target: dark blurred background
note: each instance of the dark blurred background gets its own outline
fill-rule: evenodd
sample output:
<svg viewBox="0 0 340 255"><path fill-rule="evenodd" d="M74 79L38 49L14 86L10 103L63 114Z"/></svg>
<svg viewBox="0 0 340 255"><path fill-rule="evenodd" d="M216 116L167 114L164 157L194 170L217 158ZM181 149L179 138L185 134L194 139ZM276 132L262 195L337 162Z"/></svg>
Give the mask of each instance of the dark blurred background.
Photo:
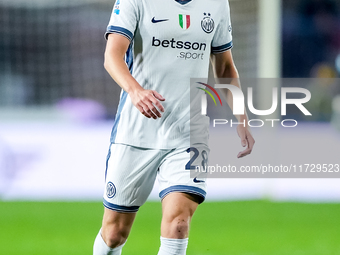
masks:
<svg viewBox="0 0 340 255"><path fill-rule="evenodd" d="M336 0L284 0L282 6L282 77L297 78L320 78L322 79L310 81L308 88L314 98L306 106L313 112L313 116L308 120L327 122L331 121L333 113L332 108L336 108L336 100L333 101L334 96L340 93L340 84L335 80L330 79L339 77L340 71L340 1ZM298 119L305 120L299 113L296 108L289 106L290 117Z"/></svg>
<svg viewBox="0 0 340 255"><path fill-rule="evenodd" d="M51 1L6 1L0 2L0 106L52 105L64 98L82 98L94 100L105 106L107 117L114 117L117 105L118 95L120 90L109 77L103 67L103 56L105 45L104 34L110 15L113 2L109 1L70 1L62 0L57 2ZM340 70L340 0L284 0L282 4L282 77L338 77ZM231 1L232 16L234 28L235 45L234 53L241 75L248 77L257 77L256 64L256 41L258 4L254 1L244 0L242 1Z"/></svg>
<svg viewBox="0 0 340 255"><path fill-rule="evenodd" d="M104 35L113 3L109 1L70 1L66 0L56 1L5 1L0 3L0 106L52 105L64 98L82 98L95 100L105 106L109 116L113 116L116 107L117 99L115 95L119 93L119 88L115 86L103 67L103 57L105 44Z"/></svg>
<svg viewBox="0 0 340 255"><path fill-rule="evenodd" d="M281 2L283 6L282 29L282 76L285 77L338 77L340 69L340 1L334 0L285 0Z"/></svg>

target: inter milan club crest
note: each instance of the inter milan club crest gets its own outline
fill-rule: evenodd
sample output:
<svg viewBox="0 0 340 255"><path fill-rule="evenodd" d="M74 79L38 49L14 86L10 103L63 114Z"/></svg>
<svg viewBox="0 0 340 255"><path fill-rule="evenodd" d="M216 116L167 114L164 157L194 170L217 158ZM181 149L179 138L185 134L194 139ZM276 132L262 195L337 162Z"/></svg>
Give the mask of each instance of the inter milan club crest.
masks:
<svg viewBox="0 0 340 255"><path fill-rule="evenodd" d="M203 31L209 34L214 30L214 21L210 16L212 15L209 13L204 13L204 17L205 16L201 22L201 24Z"/></svg>
<svg viewBox="0 0 340 255"><path fill-rule="evenodd" d="M106 188L106 193L108 198L112 198L114 197L116 193L116 189L115 185L111 182L108 182Z"/></svg>
<svg viewBox="0 0 340 255"><path fill-rule="evenodd" d="M179 14L179 23L182 29L183 28L185 30L189 28L190 26L190 15L187 15Z"/></svg>

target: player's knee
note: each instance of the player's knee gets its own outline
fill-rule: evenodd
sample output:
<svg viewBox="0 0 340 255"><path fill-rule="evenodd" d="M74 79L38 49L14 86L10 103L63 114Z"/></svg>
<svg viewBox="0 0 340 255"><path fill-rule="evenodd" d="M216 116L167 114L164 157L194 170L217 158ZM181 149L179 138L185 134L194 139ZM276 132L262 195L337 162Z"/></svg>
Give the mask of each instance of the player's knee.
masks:
<svg viewBox="0 0 340 255"><path fill-rule="evenodd" d="M126 242L127 238L122 236L117 233L114 235L112 235L106 238L106 240L104 240L108 247L112 248L116 248L116 247L120 246Z"/></svg>
<svg viewBox="0 0 340 255"><path fill-rule="evenodd" d="M172 233L171 233L175 238L182 239L187 237L189 230L189 220L184 218L185 217L176 217L171 221L170 228Z"/></svg>
<svg viewBox="0 0 340 255"><path fill-rule="evenodd" d="M102 231L102 236L104 240L108 247L113 248L117 247L125 243L128 237L129 231L123 228L116 228L115 226L111 226L104 231Z"/></svg>

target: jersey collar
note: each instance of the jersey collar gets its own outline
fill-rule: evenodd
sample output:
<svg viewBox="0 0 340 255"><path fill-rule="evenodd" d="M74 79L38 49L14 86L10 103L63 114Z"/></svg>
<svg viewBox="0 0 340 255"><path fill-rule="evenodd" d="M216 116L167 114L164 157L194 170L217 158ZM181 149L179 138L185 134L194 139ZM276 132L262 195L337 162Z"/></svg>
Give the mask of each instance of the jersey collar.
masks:
<svg viewBox="0 0 340 255"><path fill-rule="evenodd" d="M174 0L180 4L184 5L192 1L193 0Z"/></svg>

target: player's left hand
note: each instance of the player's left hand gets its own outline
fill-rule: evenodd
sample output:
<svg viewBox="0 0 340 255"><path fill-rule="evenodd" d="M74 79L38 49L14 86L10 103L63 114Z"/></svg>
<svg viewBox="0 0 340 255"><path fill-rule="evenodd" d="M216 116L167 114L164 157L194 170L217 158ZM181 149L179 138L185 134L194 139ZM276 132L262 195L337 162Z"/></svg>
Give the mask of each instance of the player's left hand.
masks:
<svg viewBox="0 0 340 255"><path fill-rule="evenodd" d="M255 141L250 131L250 128L245 126L241 124L240 123L237 127L237 132L241 140L241 143L243 147L245 147L247 148L243 151L239 152L239 155L238 153L237 158L241 158L248 155L252 152Z"/></svg>

